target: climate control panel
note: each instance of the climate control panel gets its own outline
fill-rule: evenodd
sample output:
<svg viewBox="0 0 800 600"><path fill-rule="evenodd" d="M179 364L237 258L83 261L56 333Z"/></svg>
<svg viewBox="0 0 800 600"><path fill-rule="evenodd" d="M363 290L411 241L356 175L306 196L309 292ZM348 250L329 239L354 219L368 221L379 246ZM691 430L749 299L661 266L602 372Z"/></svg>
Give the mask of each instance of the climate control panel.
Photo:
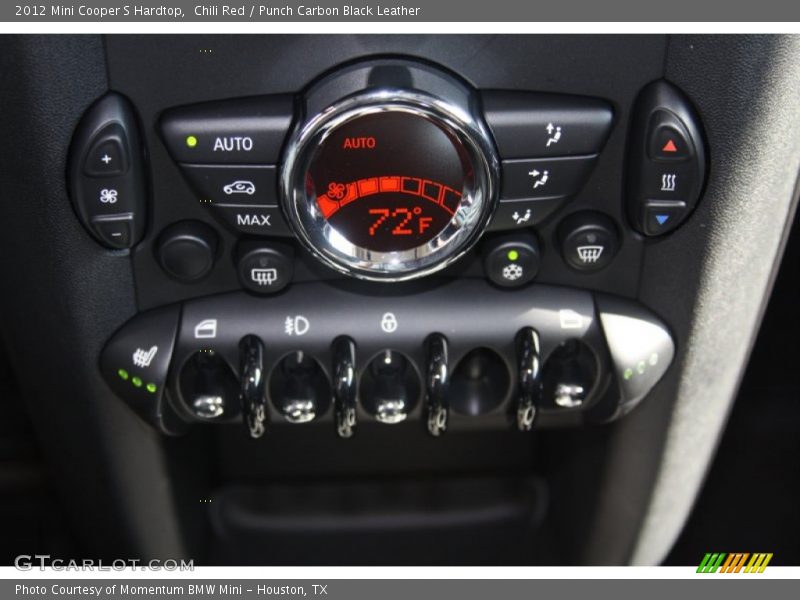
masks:
<svg viewBox="0 0 800 600"><path fill-rule="evenodd" d="M687 220L702 196L708 157L699 117L688 98L666 80L648 83L627 101L527 90L482 89L433 64L402 58L374 58L330 70L293 93L265 94L165 107L141 119L132 103L112 91L89 108L75 133L68 167L71 196L78 216L97 242L132 257L142 313L120 330L102 354L102 370L112 389L159 430L176 434L192 424L243 422L254 438L278 424L332 423L339 437L350 437L364 421L388 424L419 420L433 436L459 428L556 426L608 421L625 413L661 378L675 353L667 326L634 301L644 253Z"/></svg>
<svg viewBox="0 0 800 600"><path fill-rule="evenodd" d="M160 139L193 193L195 203L211 213L227 234L242 238L286 239L336 274L386 282L414 279L447 269L474 252L480 239L515 231L523 238L561 217L555 236L540 243L552 242L565 267L579 273L595 273L611 264L629 229L649 239L671 232L686 219L700 197L705 178L706 151L697 114L680 91L662 80L648 85L635 101L629 121L623 204L626 223L605 212L607 201L569 213L570 200L582 191L619 119L612 104L597 98L519 91L480 90L431 65L403 59L380 59L353 64L324 76L300 93L237 98L166 109L154 125ZM147 221L148 176L135 108L112 92L89 110L76 132L70 163L70 186L78 214L98 241L112 248L129 248L141 240ZM163 273L178 283L191 284L204 280L226 252L238 260L244 251L218 246L219 237L204 224L189 221L162 225L155 255ZM239 279L241 286L252 292L275 293L290 282L276 276L273 281ZM489 280L510 288L532 281L529 269L524 277L499 279L486 271Z"/></svg>

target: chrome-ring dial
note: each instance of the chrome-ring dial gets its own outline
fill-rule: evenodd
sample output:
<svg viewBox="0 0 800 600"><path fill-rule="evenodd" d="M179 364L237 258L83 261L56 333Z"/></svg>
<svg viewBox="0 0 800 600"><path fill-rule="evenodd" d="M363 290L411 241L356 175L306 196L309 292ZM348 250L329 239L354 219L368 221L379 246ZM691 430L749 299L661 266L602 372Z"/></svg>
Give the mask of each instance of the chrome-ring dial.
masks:
<svg viewBox="0 0 800 600"><path fill-rule="evenodd" d="M283 212L299 238L322 262L341 272L364 280L399 281L417 278L445 268L471 248L486 227L495 202L498 161L483 122L469 111L428 93L399 89L377 89L352 95L333 104L296 129L288 146L281 179ZM361 151L344 155L341 149L344 132L358 131L374 123L393 124L397 139L389 131L373 138L359 138L353 142ZM422 135L432 138L431 147L413 142ZM416 173L403 173L403 165L416 164ZM438 168L445 176L435 177ZM371 148L380 158L370 156Z"/></svg>

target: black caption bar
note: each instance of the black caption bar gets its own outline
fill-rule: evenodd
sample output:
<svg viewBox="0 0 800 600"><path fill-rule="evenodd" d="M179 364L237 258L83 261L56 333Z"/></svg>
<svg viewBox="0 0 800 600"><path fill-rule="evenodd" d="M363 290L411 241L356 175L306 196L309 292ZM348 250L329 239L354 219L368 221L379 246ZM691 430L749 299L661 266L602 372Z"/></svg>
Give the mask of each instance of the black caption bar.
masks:
<svg viewBox="0 0 800 600"><path fill-rule="evenodd" d="M369 22L391 21L398 22L691 22L766 22L783 23L800 20L800 4L781 0L698 2L694 0L672 0L660 3L637 0L562 0L558 2L506 0L389 0L383 2L364 2L342 3L325 0L287 0L272 2L241 1L196 3L190 0L152 1L123 4L110 1L101 2L24 2L0 5L0 22L261 22L309 22L332 21Z"/></svg>
<svg viewBox="0 0 800 600"><path fill-rule="evenodd" d="M718 575L698 575L689 579L659 580L539 580L303 580L202 580L174 579L140 580L106 579L89 580L65 579L45 579L7 580L0 582L0 598L57 598L61 600L96 598L111 600L135 597L140 598L180 600L196 598L237 600L264 598L339 600L406 600L410 598L430 598L457 597L461 600L483 600L490 598L564 597L569 598L614 597L623 600L646 597L652 600L671 600L682 597L692 597L702 589L708 590L708 579L714 577L714 594L729 600L752 599L756 584L758 597L763 600L796 597L797 580L759 579L758 583L747 581L759 575L733 575L727 577Z"/></svg>

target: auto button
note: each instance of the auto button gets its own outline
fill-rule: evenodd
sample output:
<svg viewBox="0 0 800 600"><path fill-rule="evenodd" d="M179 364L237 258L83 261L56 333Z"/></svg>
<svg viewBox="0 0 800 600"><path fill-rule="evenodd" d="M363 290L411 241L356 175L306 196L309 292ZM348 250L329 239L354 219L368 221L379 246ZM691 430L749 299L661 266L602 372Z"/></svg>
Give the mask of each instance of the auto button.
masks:
<svg viewBox="0 0 800 600"><path fill-rule="evenodd" d="M278 162L283 144L293 117L293 101L290 95L278 95L221 101L176 108L167 111L161 119L161 131L163 140L174 160L179 163L228 164L274 164Z"/></svg>

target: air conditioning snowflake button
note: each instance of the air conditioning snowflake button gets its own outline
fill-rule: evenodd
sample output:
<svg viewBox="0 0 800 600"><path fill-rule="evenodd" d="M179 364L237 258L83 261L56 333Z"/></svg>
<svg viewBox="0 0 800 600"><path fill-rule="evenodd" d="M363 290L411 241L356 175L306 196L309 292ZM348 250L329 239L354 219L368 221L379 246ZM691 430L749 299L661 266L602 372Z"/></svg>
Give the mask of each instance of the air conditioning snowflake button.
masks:
<svg viewBox="0 0 800 600"><path fill-rule="evenodd" d="M483 246L484 262L484 270L490 281L499 286L508 288L521 286L533 280L538 273L540 262L540 252L536 238L530 233L515 235L510 235L494 239Z"/></svg>

